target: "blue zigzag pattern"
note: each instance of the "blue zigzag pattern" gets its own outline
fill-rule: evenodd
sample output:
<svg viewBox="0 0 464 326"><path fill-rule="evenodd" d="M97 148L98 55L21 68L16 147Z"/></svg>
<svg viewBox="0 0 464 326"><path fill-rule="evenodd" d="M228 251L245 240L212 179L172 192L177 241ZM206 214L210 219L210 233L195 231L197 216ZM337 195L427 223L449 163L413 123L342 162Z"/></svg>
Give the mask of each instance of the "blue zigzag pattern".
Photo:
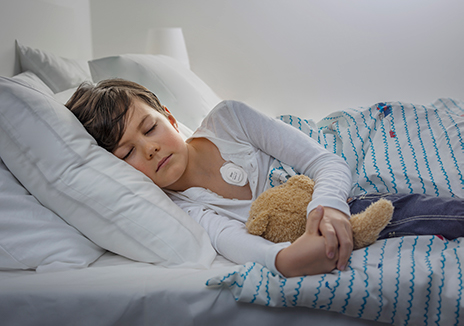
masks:
<svg viewBox="0 0 464 326"><path fill-rule="evenodd" d="M418 237L415 237L411 252L411 260L412 264L411 268L412 268L410 283L411 282L409 297L410 295L410 299L408 300L409 306L408 304L407 310L408 312L406 316L405 322L406 326L409 322L411 314L411 310L413 303L412 304L414 297L414 288L415 282L414 284L415 276L415 270L416 264L414 256L415 251L418 239Z"/></svg>
<svg viewBox="0 0 464 326"><path fill-rule="evenodd" d="M449 118L452 122L457 133L456 137L457 136L461 145L461 149L464 153L464 142L459 128L457 123L453 117L453 115L448 112L447 111L447 114ZM461 183L463 186L462 190L463 188L464 190L464 185L463 174L461 173L461 169L458 163L457 162L453 151L451 151L451 154L458 174L460 178ZM449 107L445 104L443 100L441 100L447 110L448 111L450 111ZM457 106L454 102L453 103Z"/></svg>
<svg viewBox="0 0 464 326"><path fill-rule="evenodd" d="M389 149L387 131L386 133L384 119L382 119L380 123L381 128L382 132L382 138L384 146L384 159L391 177L391 183L394 190L393 193L397 193L395 178L390 160L388 150ZM388 192L392 192L393 191L389 190L388 186L384 183L386 187L386 191Z"/></svg>
<svg viewBox="0 0 464 326"><path fill-rule="evenodd" d="M457 164L455 156L451 145L449 136L447 131L443 124L443 121L439 115L437 109L435 109L435 117L437 120L441 128L441 132L442 132L446 140L447 146L450 151L451 157L456 167ZM454 197L454 193L451 186L447 172L445 171L441 157L440 158L439 163L444 176L445 176L448 187L449 193L453 195ZM438 155L439 157L438 148L436 144L435 138L433 138L437 151L437 157Z"/></svg>
<svg viewBox="0 0 464 326"><path fill-rule="evenodd" d="M312 307L315 308L317 307L317 302L319 298L319 294L321 293L322 282L323 282L326 276L326 274L323 274L321 277L320 281L319 279L319 284L317 288L316 287L317 292L315 294L315 300L314 298L313 303Z"/></svg>
<svg viewBox="0 0 464 326"><path fill-rule="evenodd" d="M440 166L448 185L449 187L449 180L447 175L443 167L443 163L439 153L438 149L434 135L433 130L430 123L430 119L427 108L424 106L422 106L425 112L428 129L430 134L434 150L436 155L435 155L438 162ZM431 176L433 184L437 196L439 196L439 190L433 178Z"/></svg>
<svg viewBox="0 0 464 326"><path fill-rule="evenodd" d="M245 273L240 274L240 276L242 279L243 282L244 283L240 284L236 281L235 281L228 286L231 287L236 286L242 288L247 277L251 271L252 270L253 270L256 264L257 263L252 263L250 267L247 269ZM232 277L234 275L238 274L238 271L233 271L235 272L230 273L227 275L226 275L217 283L214 285L220 285L224 283L227 279ZM210 283L211 279L209 279L208 281L207 279L206 285L208 286L213 285Z"/></svg>
<svg viewBox="0 0 464 326"><path fill-rule="evenodd" d="M337 147L336 139L338 139L334 136L331 138L333 139L332 150L333 153L337 153L338 148ZM336 128L338 136L339 137L341 138L340 128L339 123L339 121L337 121L336 124ZM344 156L345 156L343 152L343 146L342 149L340 156L344 158L346 160ZM326 139L327 139L326 135L325 138Z"/></svg>
<svg viewBox="0 0 464 326"><path fill-rule="evenodd" d="M381 315L381 313L383 309L383 271L384 273L383 265L386 243L387 245L387 240L385 239L382 246L381 250L380 261L378 265L379 270L380 268L379 287L379 309L377 314L374 320L378 321Z"/></svg>
<svg viewBox="0 0 464 326"><path fill-rule="evenodd" d="M279 185L281 184L274 184L274 182L273 177L277 170L279 170L284 171L283 167L279 166L280 167L274 168L272 169L269 174L268 179L270 183L270 187L272 187L272 188Z"/></svg>
<svg viewBox="0 0 464 326"><path fill-rule="evenodd" d="M464 108L463 108L456 103L453 99L449 98L447 99L453 104L455 108L459 109L462 112L460 113L464 113ZM446 106L446 104L444 103L443 99L440 99L440 101L444 104L445 104L445 108ZM458 114L457 112L454 113Z"/></svg>
<svg viewBox="0 0 464 326"><path fill-rule="evenodd" d="M364 140L360 136L358 127L354 118L346 112L344 112L345 120L353 122L351 126L349 123L349 127L354 126L356 131L357 137L360 140L361 146L359 146L362 152L362 158L364 158L366 154L364 148ZM351 134L351 130L352 129L348 128L346 130L348 135L352 150L356 158L356 174L360 175L359 174L359 166L360 158L358 154L356 146L353 139L353 135ZM368 182L370 181L366 173L364 173L364 176Z"/></svg>
<svg viewBox="0 0 464 326"><path fill-rule="evenodd" d="M395 143L396 152L398 155L400 161L401 169L403 173L404 178L410 192L410 193L414 193L412 186L411 181L408 175L407 167L405 163L404 157L401 146L399 140L399 136L396 129L395 119L395 115L391 115L391 126L393 133L397 136L393 138ZM407 128L407 122L403 121L405 128ZM395 108L395 114L397 110Z"/></svg>
<svg viewBox="0 0 464 326"><path fill-rule="evenodd" d="M430 169L430 165L427 157L427 153L425 147L421 134L420 122L419 119L417 109L414 105L412 105L414 109L415 119L416 124L417 128L417 134L418 140L422 150L422 157L426 166L426 169L430 178L430 180L435 190L435 193L437 197L438 195L438 190L433 177L432 170ZM428 120L428 118L427 113L425 119Z"/></svg>
<svg viewBox="0 0 464 326"><path fill-rule="evenodd" d="M294 296L293 303L292 301L293 306L296 306L298 301L298 298L300 294L300 291L304 277L301 277L298 283L297 282L298 286L299 287L295 288L296 294Z"/></svg>
<svg viewBox="0 0 464 326"><path fill-rule="evenodd" d="M335 294L336 290L339 286L340 285L341 273L342 272L338 271L338 276L335 282L335 286L331 290L331 297L329 298L329 302L327 308L327 310L330 310L331 306L333 302L334 297L335 299Z"/></svg>
<svg viewBox="0 0 464 326"><path fill-rule="evenodd" d="M456 320L455 324L456 326L459 324L460 316L460 310L463 287L462 276L462 271L461 262L457 253L457 249L455 247L454 249L454 253L456 258L458 271L459 288L458 292L458 296L456 304L456 310L455 314L456 316ZM459 245L458 248L460 247Z"/></svg>
<svg viewBox="0 0 464 326"><path fill-rule="evenodd" d="M269 283L270 279L269 276L271 272L268 270L266 274L267 278L266 286L265 286L267 298L266 302L266 306L269 306L270 304L271 298L269 290Z"/></svg>
<svg viewBox="0 0 464 326"><path fill-rule="evenodd" d="M364 123L364 125L368 130L368 138L370 150L372 154L372 159L374 168L377 173L377 177L385 184L385 183L380 175L380 171L378 166L377 163L376 153L371 136L370 137L371 133L372 130L366 121L365 116L363 112L360 112L360 114ZM365 178L373 188L374 188L375 192L379 192L379 190L374 182L373 182L367 177L366 166L364 161L362 166ZM370 113L372 116L372 108L369 108ZM364 156L366 155L364 152Z"/></svg>
<svg viewBox="0 0 464 326"><path fill-rule="evenodd" d="M439 299L438 300L437 317L436 322L435 320L436 325L440 325L441 316L442 302L442 295L445 279L445 263L446 259L445 256L445 252L448 247L448 243L446 240L444 243L444 248L442 251L440 264L441 262L441 282L439 286L439 291L438 295Z"/></svg>
<svg viewBox="0 0 464 326"><path fill-rule="evenodd" d="M368 292L369 284L369 275L367 272L367 266L369 247L364 248L364 254L363 263L365 279L364 281L365 285L365 296L362 298L363 302L361 305L358 315L358 318L361 318L364 312L365 306L367 303L367 299L369 296L369 290Z"/></svg>
<svg viewBox="0 0 464 326"><path fill-rule="evenodd" d="M254 303L257 298L259 291L264 279L263 276L263 271L265 267L263 266L260 271L261 278L257 285L256 286L256 292L253 297L253 298L250 302L250 303Z"/></svg>
<svg viewBox="0 0 464 326"><path fill-rule="evenodd" d="M394 324L394 319L396 315L396 308L398 303L399 289L399 283L401 268L401 256L402 258L401 252L404 240L402 237L398 248L397 272L396 275L395 294L393 305L391 320L391 324Z"/></svg>
<svg viewBox="0 0 464 326"><path fill-rule="evenodd" d="M425 195L426 190L425 186L424 181L421 175L418 163L418 159L412 143L411 137L409 131L409 125L406 129L405 127L405 132L410 151L413 157L414 166L418 177L420 182L422 186L422 190ZM403 121L407 121L406 116L405 108L403 104L399 103L399 104L402 108L402 111Z"/></svg>
<svg viewBox="0 0 464 326"><path fill-rule="evenodd" d="M346 130L352 150L353 153L355 157L356 161L355 165L356 175L360 175L359 170L359 166L360 158L357 152L355 144L354 144L350 129L348 127ZM356 183L356 186L360 188L361 192L366 193L366 190L358 183ZM345 156L343 154L343 158L346 160L347 160Z"/></svg>
<svg viewBox="0 0 464 326"><path fill-rule="evenodd" d="M341 139L341 140L343 144L343 138L342 133L340 129L339 119L343 117L344 116L338 116L336 121L335 122L336 132L338 137ZM337 138L333 137L333 144L332 152L336 153L336 139ZM346 162L347 160L347 159L342 146L342 151L341 151L340 155ZM332 131L335 131L335 130L332 129ZM333 129L333 125L332 123L332 127ZM326 139L327 139L326 135L325 138ZM330 130L329 128L326 129Z"/></svg>
<svg viewBox="0 0 464 326"><path fill-rule="evenodd" d="M287 282L287 279L285 278L281 278L280 286L281 290L280 290L282 301L282 305L283 307L287 307L286 297L285 294L284 289Z"/></svg>
<svg viewBox="0 0 464 326"><path fill-rule="evenodd" d="M351 293L353 293L353 288L355 275L355 271L354 270L351 266L351 257L350 257L348 266L351 272L351 273L349 281L347 296L345 299L345 302L343 306L342 305L341 313L345 313L348 306L349 302L351 298Z"/></svg>
<svg viewBox="0 0 464 326"><path fill-rule="evenodd" d="M433 271L430 259L430 255L432 250L432 247L434 240L437 237L432 237L429 244L427 245L428 249L426 253L425 260L426 265L428 270L428 278L429 280L427 288L427 294L426 296L427 300L425 301L424 324L426 326L428 325L428 314L430 305L429 303L431 299L431 292L433 277Z"/></svg>

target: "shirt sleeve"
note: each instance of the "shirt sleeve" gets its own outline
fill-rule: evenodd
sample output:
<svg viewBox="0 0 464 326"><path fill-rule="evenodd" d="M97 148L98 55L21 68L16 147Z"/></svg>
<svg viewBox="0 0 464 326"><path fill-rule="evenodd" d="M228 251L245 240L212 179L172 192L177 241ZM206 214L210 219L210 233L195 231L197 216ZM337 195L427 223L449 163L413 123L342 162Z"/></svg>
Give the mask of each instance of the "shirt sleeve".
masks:
<svg viewBox="0 0 464 326"><path fill-rule="evenodd" d="M250 143L255 147L282 162L291 166L301 173L307 175L315 181L315 187L312 201L308 204L307 213L319 205L335 208L350 216L349 207L346 201L351 187L351 173L349 167L342 158L328 151L316 141L299 130L279 120L270 117L255 110L240 102L232 101L225 101L215 108L221 111L210 120L210 126L219 137L233 137L237 142Z"/></svg>
<svg viewBox="0 0 464 326"><path fill-rule="evenodd" d="M289 242L275 244L259 236L252 235L248 232L244 223L221 215L204 205L197 203L189 203L185 201L175 202L182 208L206 230L216 251L228 259L238 264L243 264L247 262L256 262L266 267L277 275L281 275L275 266L275 259L279 251L290 245Z"/></svg>

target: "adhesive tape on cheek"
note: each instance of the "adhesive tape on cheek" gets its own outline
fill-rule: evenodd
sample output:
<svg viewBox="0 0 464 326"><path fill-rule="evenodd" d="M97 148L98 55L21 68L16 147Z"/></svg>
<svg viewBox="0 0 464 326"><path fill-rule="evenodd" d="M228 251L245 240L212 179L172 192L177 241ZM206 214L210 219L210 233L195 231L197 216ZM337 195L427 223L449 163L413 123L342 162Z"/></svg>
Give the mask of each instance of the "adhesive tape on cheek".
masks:
<svg viewBox="0 0 464 326"><path fill-rule="evenodd" d="M243 186L247 184L248 179L247 174L244 169L237 165L231 162L226 162L220 169L221 177L222 175L223 180L229 184L239 186Z"/></svg>

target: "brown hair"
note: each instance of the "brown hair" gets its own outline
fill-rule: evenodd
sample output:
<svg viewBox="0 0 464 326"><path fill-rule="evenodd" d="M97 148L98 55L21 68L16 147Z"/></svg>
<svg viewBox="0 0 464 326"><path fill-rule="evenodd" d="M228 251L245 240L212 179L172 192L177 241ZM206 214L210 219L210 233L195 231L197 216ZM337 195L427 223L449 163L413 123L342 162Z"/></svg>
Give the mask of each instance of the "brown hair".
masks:
<svg viewBox="0 0 464 326"><path fill-rule="evenodd" d="M88 82L81 84L73 95L65 105L78 118L85 128L96 140L98 144L110 152L115 150L124 133L126 125L127 113L134 99L140 99L162 114L168 117L168 114L156 96L149 90L143 86L133 82L121 79L109 79L100 82L95 85Z"/></svg>

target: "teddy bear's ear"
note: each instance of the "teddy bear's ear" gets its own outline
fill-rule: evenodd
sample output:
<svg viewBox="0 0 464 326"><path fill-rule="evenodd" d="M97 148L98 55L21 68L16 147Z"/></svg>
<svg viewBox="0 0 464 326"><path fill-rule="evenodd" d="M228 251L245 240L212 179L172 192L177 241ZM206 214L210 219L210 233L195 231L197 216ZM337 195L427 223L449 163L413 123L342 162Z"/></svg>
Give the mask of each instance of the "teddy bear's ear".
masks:
<svg viewBox="0 0 464 326"><path fill-rule="evenodd" d="M303 189L307 189L309 191L313 191L314 185L314 181L310 178L305 175L297 175L293 176L286 182L290 185L294 185L299 187Z"/></svg>
<svg viewBox="0 0 464 326"><path fill-rule="evenodd" d="M254 235L260 235L264 234L267 228L269 221L269 216L267 212L260 212L258 215L254 216L250 213L250 216L247 222L246 221L246 226L249 232L250 233Z"/></svg>

